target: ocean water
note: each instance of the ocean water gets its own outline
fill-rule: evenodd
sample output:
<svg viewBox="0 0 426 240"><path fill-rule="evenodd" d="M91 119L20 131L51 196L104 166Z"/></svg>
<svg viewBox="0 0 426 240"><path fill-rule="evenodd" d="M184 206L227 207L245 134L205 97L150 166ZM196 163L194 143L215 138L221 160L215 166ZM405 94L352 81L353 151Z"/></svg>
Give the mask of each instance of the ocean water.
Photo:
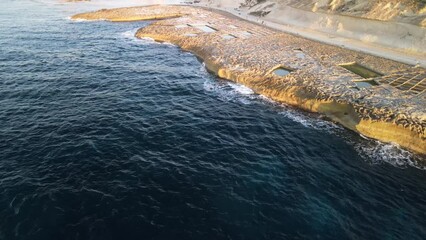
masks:
<svg viewBox="0 0 426 240"><path fill-rule="evenodd" d="M148 39L137 40L133 37L134 31L150 22L119 23L70 21L67 17L73 14L102 7L93 3L78 3L64 4L59 1L1 0L0 8L0 240L19 239L37 240L118 239L401 239L426 239L426 172L420 158L395 146L366 139L314 115L275 103L243 86L219 79L206 72L204 66L192 55L171 44L160 44Z"/></svg>

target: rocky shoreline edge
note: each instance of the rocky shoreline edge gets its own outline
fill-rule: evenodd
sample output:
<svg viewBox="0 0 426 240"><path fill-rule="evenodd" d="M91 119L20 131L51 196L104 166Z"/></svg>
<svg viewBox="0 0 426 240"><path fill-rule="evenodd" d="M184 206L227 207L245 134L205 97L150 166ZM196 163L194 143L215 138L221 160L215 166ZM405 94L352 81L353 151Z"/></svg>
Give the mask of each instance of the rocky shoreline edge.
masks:
<svg viewBox="0 0 426 240"><path fill-rule="evenodd" d="M294 106L307 111L319 113L349 129L371 138L386 142L393 142L422 156L426 155L426 116L425 112L426 100L424 86L426 74L425 69L337 47L324 44L283 33L219 12L196 7L168 5L147 6L106 10L74 15L72 19L124 21L159 20L137 31L136 37L141 38L149 37L157 41L169 42L193 53L204 61L207 69L222 78L240 83L273 100ZM353 66L361 68L361 73L346 66ZM372 76L365 76L365 71L372 71Z"/></svg>

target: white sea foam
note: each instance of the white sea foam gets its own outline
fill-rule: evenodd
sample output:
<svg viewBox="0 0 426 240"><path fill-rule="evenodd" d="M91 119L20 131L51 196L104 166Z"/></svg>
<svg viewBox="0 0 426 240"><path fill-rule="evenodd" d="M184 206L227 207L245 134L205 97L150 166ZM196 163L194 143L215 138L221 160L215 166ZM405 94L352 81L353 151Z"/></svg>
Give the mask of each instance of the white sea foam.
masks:
<svg viewBox="0 0 426 240"><path fill-rule="evenodd" d="M125 38L129 39L133 39L137 38L135 36L137 29L133 29L135 30L131 30L121 33L121 35Z"/></svg>
<svg viewBox="0 0 426 240"><path fill-rule="evenodd" d="M324 130L328 132L331 131L342 130L343 128L341 126L329 121L324 120L319 118L319 115L310 114L306 112L303 112L299 110L283 105L284 111L278 113L294 121L299 123L305 127L310 128L312 128L318 130Z"/></svg>
<svg viewBox="0 0 426 240"><path fill-rule="evenodd" d="M237 92L244 95L250 95L254 94L254 91L251 89L245 86L240 84L228 83L229 86Z"/></svg>
<svg viewBox="0 0 426 240"><path fill-rule="evenodd" d="M355 139L349 135L347 131L343 131L343 127L334 123L320 119L303 112L293 109L287 107L286 110L280 113L294 121L299 123L306 127L329 132L339 135L343 140L352 145L363 159L374 164L382 164L386 163L399 168L414 167L420 169L426 170L426 166L421 164L417 156L395 144L389 143L385 143L375 140L369 138L360 134L361 139Z"/></svg>
<svg viewBox="0 0 426 240"><path fill-rule="evenodd" d="M203 85L205 91L215 93L221 99L227 101L236 101L245 104L250 104L257 100L265 101L269 103L279 105L283 110L279 113L295 122L299 123L305 127L327 132L332 134L336 134L349 144L353 145L362 158L374 164L381 164L386 163L396 167L404 168L409 166L421 169L426 170L426 166L421 164L417 156L401 148L395 144L383 143L369 138L360 134L361 139L359 138L354 139L354 135L350 135L343 127L333 122L321 119L319 115L306 112L276 102L265 96L255 94L253 90L240 84L229 82L223 82L211 80L206 80ZM201 71L206 71L204 66Z"/></svg>
<svg viewBox="0 0 426 240"><path fill-rule="evenodd" d="M273 104L277 104L277 102L268 97L264 95L259 95L259 99L266 102Z"/></svg>
<svg viewBox="0 0 426 240"><path fill-rule="evenodd" d="M91 22L102 21L106 21L106 19L100 19L92 20L77 18L78 19L73 19L69 16L70 17L66 17L66 20L73 22L78 22L76 23L83 22Z"/></svg>
<svg viewBox="0 0 426 240"><path fill-rule="evenodd" d="M159 44L161 43L157 42L152 38L147 37L141 38L137 38L135 35L139 28L137 28L132 30L126 31L121 33L121 36L126 39L131 40L139 44Z"/></svg>
<svg viewBox="0 0 426 240"><path fill-rule="evenodd" d="M121 36L125 38L133 41L139 44L159 44L167 46L171 46L175 47L175 45L167 42L161 42L155 41L155 39L149 37L137 38L135 35L139 28L137 28L132 30L126 31L121 33Z"/></svg>
<svg viewBox="0 0 426 240"><path fill-rule="evenodd" d="M410 166L426 170L426 166L421 166L411 153L402 149L397 145L393 144L387 144L377 141L372 140L362 135L360 135L364 140L360 142L353 143L353 139L343 137L348 143L353 144L360 155L365 159L373 164L380 164L385 163L390 164L396 167L406 167ZM218 95L219 98L226 101L236 101L246 105L251 104L254 99L262 100L270 103L279 104L267 97L262 95L256 95L253 90L243 85L237 83L208 80L203 83L204 91L212 92ZM280 105L285 109L278 114L280 114L308 128L335 133L338 133L345 128L332 122L321 119L316 115L298 110L285 105ZM159 43L151 38L147 38L139 39L134 36L137 30L123 32L124 37L147 43ZM207 72L204 62L201 71Z"/></svg>
<svg viewBox="0 0 426 240"><path fill-rule="evenodd" d="M147 37L142 38L138 38L135 36L137 31L140 29L138 28L133 28L135 29L130 30L120 33L121 36L127 39L133 40L139 42L146 42L155 43L155 40L151 38Z"/></svg>
<svg viewBox="0 0 426 240"><path fill-rule="evenodd" d="M121 35L125 40L129 41L133 44L141 45L145 45L160 44L156 42L151 38L137 38L135 35L137 29L133 30L131 30L121 33Z"/></svg>
<svg viewBox="0 0 426 240"><path fill-rule="evenodd" d="M225 81L222 82L218 81L206 80L203 86L206 91L216 93L221 99L225 100L234 101L236 100L245 104L251 104L255 100L259 100L274 104L280 105L283 109L283 111L278 113L292 120L301 124L306 127L321 130L331 131L332 130L341 130L344 128L334 123L318 118L319 115L310 114L293 108L283 104L280 104L267 97L262 95L258 95L251 89L241 84ZM203 63L202 71L206 71L205 68L205 64Z"/></svg>
<svg viewBox="0 0 426 240"><path fill-rule="evenodd" d="M416 156L410 152L399 147L399 145L391 143L384 143L374 140L369 139L365 142L355 144L355 148L358 152L365 160L374 164L382 164L386 163L396 167L402 168L413 167L420 169L426 170L426 166L419 163L419 162Z"/></svg>
<svg viewBox="0 0 426 240"><path fill-rule="evenodd" d="M162 45L173 46L171 47L175 47L177 46L169 42L161 42Z"/></svg>
<svg viewBox="0 0 426 240"><path fill-rule="evenodd" d="M369 138L360 134L360 138L354 138L355 135L352 135L341 126L337 124L320 118L320 115L306 112L276 102L265 96L255 94L253 90L240 84L222 81L217 81L209 79L204 82L203 87L205 91L215 93L221 100L228 101L239 102L246 105L252 103L257 100L265 101L269 103L279 105L283 110L278 113L298 123L305 127L327 132L332 134L336 134L349 144L353 145L356 150L362 158L374 164L381 164L386 163L399 168L414 167L420 169L426 170L426 166L421 164L417 157L413 154L401 148L395 144L383 143ZM207 72L203 63L202 71Z"/></svg>
<svg viewBox="0 0 426 240"><path fill-rule="evenodd" d="M256 98L256 96L253 91L249 88L240 84L229 82L221 82L210 80L206 80L203 85L204 91L211 92L217 95L221 99L226 101L230 101L239 102L245 105L251 104L252 100Z"/></svg>
<svg viewBox="0 0 426 240"><path fill-rule="evenodd" d="M139 38L135 37L135 34L137 30L133 32L133 38L137 41L141 41L146 43L155 44L159 44L168 46L172 46L174 47L175 45L171 43L167 42L160 42L155 40L155 39L148 37Z"/></svg>
<svg viewBox="0 0 426 240"><path fill-rule="evenodd" d="M405 168L410 166L420 169L426 170L426 166L419 161L419 157L408 151L401 148L399 145L391 143L385 143L371 139L361 134L358 135L363 139L355 139L346 132L343 127L332 122L320 119L308 113L293 109L289 107L283 106L286 110L279 113L290 119L301 124L306 127L329 132L339 135L343 140L352 145L363 159L374 164L381 164L386 163L396 167Z"/></svg>

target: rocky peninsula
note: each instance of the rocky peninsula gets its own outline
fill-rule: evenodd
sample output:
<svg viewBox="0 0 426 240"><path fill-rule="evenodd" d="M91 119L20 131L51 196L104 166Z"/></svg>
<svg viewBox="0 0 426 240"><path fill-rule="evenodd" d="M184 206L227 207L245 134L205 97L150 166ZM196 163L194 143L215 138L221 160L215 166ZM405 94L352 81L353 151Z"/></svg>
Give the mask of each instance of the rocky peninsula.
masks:
<svg viewBox="0 0 426 240"><path fill-rule="evenodd" d="M220 77L246 85L255 91L276 101L291 105L308 111L322 114L329 119L365 136L385 142L394 142L405 148L422 155L426 155L426 69L371 55L325 44L268 28L260 24L249 22L224 12L197 7L178 5L155 5L151 6L104 10L74 15L72 19L122 21L158 20L137 31L136 36L140 38L151 38L157 41L165 41L178 45L184 50L192 52L204 61L208 69Z"/></svg>

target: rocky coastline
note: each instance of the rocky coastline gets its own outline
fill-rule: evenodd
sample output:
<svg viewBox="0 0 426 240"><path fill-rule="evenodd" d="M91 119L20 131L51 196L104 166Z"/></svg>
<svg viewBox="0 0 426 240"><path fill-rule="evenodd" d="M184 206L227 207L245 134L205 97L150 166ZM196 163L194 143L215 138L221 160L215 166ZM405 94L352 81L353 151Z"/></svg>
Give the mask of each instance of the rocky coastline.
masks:
<svg viewBox="0 0 426 240"><path fill-rule="evenodd" d="M124 21L158 20L137 31L136 37L169 42L195 54L205 62L207 68L220 77L246 85L258 93L277 101L297 107L307 111L321 113L329 119L365 136L385 142L392 142L421 155L426 155L426 69L405 64L398 62L321 43L277 31L255 23L248 22L225 13L197 7L174 5L155 5L151 6L104 10L74 15L73 19ZM361 72L370 71L373 75L367 76Z"/></svg>

